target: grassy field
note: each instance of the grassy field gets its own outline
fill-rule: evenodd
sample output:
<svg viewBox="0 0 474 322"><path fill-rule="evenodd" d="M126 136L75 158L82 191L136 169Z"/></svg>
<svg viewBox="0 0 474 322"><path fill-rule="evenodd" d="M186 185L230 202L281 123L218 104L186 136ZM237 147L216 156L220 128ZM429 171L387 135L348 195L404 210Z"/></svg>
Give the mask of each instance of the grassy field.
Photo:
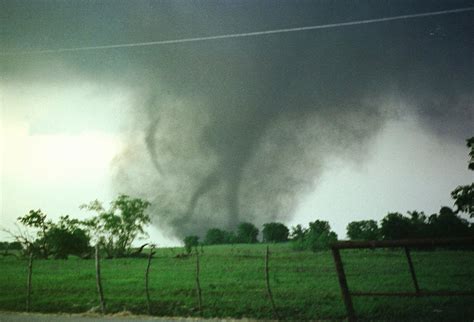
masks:
<svg viewBox="0 0 474 322"><path fill-rule="evenodd" d="M273 314L266 292L264 274L265 245L206 246L200 258L204 317L233 317L272 318ZM276 305L282 318L296 320L328 319L332 320L345 319L345 312L331 254L330 252L296 252L284 245L270 245L270 281ZM35 260L33 270L32 312L85 312L98 305L98 297L96 292L94 260L71 259L67 260ZM198 316L197 299L195 288L195 257L175 258L183 249L158 249L152 263L150 278L150 289L154 315L173 316ZM474 317L474 297L386 298L354 298L355 311L360 319L473 321ZM341 252L351 290L364 291L412 291L413 287L404 253L400 250L347 250ZM423 290L472 290L474 286L474 253L467 251L439 251L431 252L413 251L412 255L420 286ZM144 287L144 275L147 259L102 260L103 285L108 312L127 310L136 313L147 313L147 308ZM25 309L27 261L7 257L0 259L0 310L21 311Z"/></svg>

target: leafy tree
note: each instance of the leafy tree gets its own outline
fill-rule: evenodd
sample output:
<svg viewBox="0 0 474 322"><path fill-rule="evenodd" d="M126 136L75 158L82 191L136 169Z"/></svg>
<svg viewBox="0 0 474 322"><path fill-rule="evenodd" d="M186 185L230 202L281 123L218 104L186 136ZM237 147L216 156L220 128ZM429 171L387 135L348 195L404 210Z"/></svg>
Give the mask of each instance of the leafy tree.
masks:
<svg viewBox="0 0 474 322"><path fill-rule="evenodd" d="M190 254L192 250L193 247L197 247L199 244L199 237L197 236L192 235L190 236L186 236L184 239L185 249L188 254Z"/></svg>
<svg viewBox="0 0 474 322"><path fill-rule="evenodd" d="M337 241L337 235L335 232L331 231L331 227L327 221L317 220L309 223L309 228L304 228L300 225L295 226L297 227L292 227L291 240L291 245L293 249L298 250L304 250L306 249L311 250L314 252L321 250L328 249L332 243Z"/></svg>
<svg viewBox="0 0 474 322"><path fill-rule="evenodd" d="M474 182L473 184L462 186L458 186L451 194L452 198L455 200L454 204L456 208L456 212L463 212L468 214L472 219L474 216ZM471 139L467 139L467 147L471 149L469 153L470 159L468 165L468 169L474 170L474 137L469 138Z"/></svg>
<svg viewBox="0 0 474 322"><path fill-rule="evenodd" d="M451 194L452 198L455 200L454 204L456 207L456 212L463 212L468 214L472 219L474 216L474 182L473 184L462 186L458 186Z"/></svg>
<svg viewBox="0 0 474 322"><path fill-rule="evenodd" d="M389 213L382 219L380 231L384 240L392 240L408 238L412 235L412 224L409 218L399 213Z"/></svg>
<svg viewBox="0 0 474 322"><path fill-rule="evenodd" d="M442 207L440 210L439 215L435 214L429 217L430 237L436 238L457 237L467 237L474 234L473 232L468 221L459 217L451 208L447 207Z"/></svg>
<svg viewBox="0 0 474 322"><path fill-rule="evenodd" d="M237 234L236 238L237 242L242 243L257 243L258 241L257 239L259 232L258 228L254 225L250 223L246 222L247 223L240 223L237 229Z"/></svg>
<svg viewBox="0 0 474 322"><path fill-rule="evenodd" d="M209 245L226 244L233 243L235 240L235 235L231 232L230 232L216 228L212 228L207 231L204 241L205 244Z"/></svg>
<svg viewBox="0 0 474 322"><path fill-rule="evenodd" d="M309 223L309 228L306 233L306 241L308 248L314 252L325 249L329 248L331 244L337 241L337 234L332 231L328 221L317 220Z"/></svg>
<svg viewBox="0 0 474 322"><path fill-rule="evenodd" d="M33 252L42 257L46 259L49 257L49 248L47 242L47 234L49 230L52 226L52 222L49 220L47 220L47 216L39 209L37 210L30 210L28 214L17 218L20 223L27 227L35 229L37 237L38 238L34 239L27 237L27 234L18 234L16 237L17 241L21 242L24 245L27 252Z"/></svg>
<svg viewBox="0 0 474 322"><path fill-rule="evenodd" d="M288 241L289 234L289 230L284 224L276 222L272 222L274 223L268 223L264 224L262 232L264 242L284 242Z"/></svg>
<svg viewBox="0 0 474 322"><path fill-rule="evenodd" d="M299 223L298 225L291 228L291 232L290 236L291 244L290 242L291 247L295 250L299 250L300 251L306 249L305 239L307 231L307 229L302 227Z"/></svg>
<svg viewBox="0 0 474 322"><path fill-rule="evenodd" d="M424 213L423 211L419 212L415 210L416 211L407 212L410 217L410 222L411 226L409 234L406 238L424 238L429 237L430 233L429 232L430 228L428 223L428 219Z"/></svg>
<svg viewBox="0 0 474 322"><path fill-rule="evenodd" d="M0 242L0 249L3 250L7 251L8 250L24 250L24 244L20 241L16 240L11 242L6 241ZM5 232L11 235L13 234L11 232L7 230L2 230ZM14 238L15 238L15 236L11 236Z"/></svg>
<svg viewBox="0 0 474 322"><path fill-rule="evenodd" d="M347 233L348 237L352 240L379 240L381 235L380 230L376 221L374 220L364 220L360 221L354 221L348 224L347 228Z"/></svg>
<svg viewBox="0 0 474 322"><path fill-rule="evenodd" d="M96 200L81 206L81 208L96 212L97 216L83 222L85 226L91 230L96 243L99 243L105 250L109 257L122 257L130 254L133 241L139 237L145 235L144 226L150 222L150 218L146 211L150 204L149 202L138 198L134 198L121 194L111 204L110 208L106 211L102 203Z"/></svg>
<svg viewBox="0 0 474 322"><path fill-rule="evenodd" d="M85 230L79 227L79 220L71 219L67 216L62 216L58 224L53 224L49 230L46 237L50 250L56 259L67 259L69 254L79 256L86 254L90 250L89 241L90 239Z"/></svg>

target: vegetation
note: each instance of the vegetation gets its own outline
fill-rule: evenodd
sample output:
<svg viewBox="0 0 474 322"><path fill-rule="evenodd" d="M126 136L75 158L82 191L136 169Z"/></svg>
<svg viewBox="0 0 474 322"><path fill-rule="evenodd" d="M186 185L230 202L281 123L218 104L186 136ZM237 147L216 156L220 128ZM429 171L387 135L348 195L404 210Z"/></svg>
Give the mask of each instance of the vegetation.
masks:
<svg viewBox="0 0 474 322"><path fill-rule="evenodd" d="M232 245L206 246L205 253L200 255L201 281L204 317L220 317L273 319L273 313L266 293L264 268L265 244L236 244ZM341 320L345 318L345 311L331 253L327 251L314 252L308 251L293 252L289 244L270 244L270 284L277 309L283 319L300 320ZM72 257L68 260L35 260L34 264L31 305L32 312L85 312L99 305L95 281L94 261ZM198 316L198 305L195 290L195 259L191 257L175 257L183 248L164 249L160 247L152 260L149 281L151 303L154 314L162 316ZM474 308L471 297L400 298L396 297L354 297L354 304L357 315L362 319L368 320L419 321L471 321L474 317ZM344 250L342 256L350 289L356 291L413 291L413 286L403 250ZM108 313L126 310L136 313L146 314L148 310L144 285L144 276L147 260L138 258L104 259L101 264L104 292ZM470 251L443 251L427 252L413 250L412 256L421 290L471 290L474 283L474 257ZM27 262L10 257L0 258L0 310L11 311L22 311L25 307Z"/></svg>
<svg viewBox="0 0 474 322"><path fill-rule="evenodd" d="M469 214L470 218L474 218L474 182L473 184L462 186L458 186L451 194L452 198L456 201L454 203L456 207L456 212L463 212ZM467 147L471 149L469 153L470 159L468 165L468 169L473 170L474 172L474 137L469 138L471 139L467 139Z"/></svg>
<svg viewBox="0 0 474 322"><path fill-rule="evenodd" d="M284 242L288 241L289 235L289 230L284 224L276 222L272 223L268 223L263 225L262 236L263 242Z"/></svg>
<svg viewBox="0 0 474 322"><path fill-rule="evenodd" d="M459 237L466 237L474 235L474 226L464 219L460 218L450 207L441 207L439 214L434 214L428 217L422 212L413 211L408 213L409 216L405 216L399 213L390 213L381 220L380 235L386 240L417 238L436 238Z"/></svg>
<svg viewBox="0 0 474 322"><path fill-rule="evenodd" d="M207 231L204 241L204 244L209 245L230 244L234 243L236 241L236 237L234 233L223 230L216 228L212 228Z"/></svg>
<svg viewBox="0 0 474 322"><path fill-rule="evenodd" d="M259 231L257 227L251 223L244 222L246 223L240 223L237 229L236 242L241 243L257 243L258 241L258 237Z"/></svg>
<svg viewBox="0 0 474 322"><path fill-rule="evenodd" d="M293 249L298 250L311 250L314 252L326 249L328 249L331 243L337 241L337 234L331 230L330 224L326 221L317 220L309 223L309 228L304 228L300 225L293 227L291 237L292 235L292 242L291 242Z"/></svg>
<svg viewBox="0 0 474 322"><path fill-rule="evenodd" d="M380 230L376 221L374 220L363 220L361 221L355 221L348 224L347 229L347 236L352 240L379 240L381 236Z"/></svg>
<svg viewBox="0 0 474 322"><path fill-rule="evenodd" d="M189 254L192 252L192 248L194 247L196 248L199 244L199 238L200 237L192 235L194 236L188 236L183 239L185 248L187 254Z"/></svg>
<svg viewBox="0 0 474 322"><path fill-rule="evenodd" d="M91 235L94 239L106 252L108 258L117 257L122 257L130 255L132 244L138 237L147 235L144 230L145 225L150 224L150 217L145 211L150 206L150 202L137 198L132 198L126 195L119 195L118 198L111 202L111 207L107 210L103 207L102 203L96 200L81 206L81 208L96 212L98 215L82 223L91 231Z"/></svg>
<svg viewBox="0 0 474 322"><path fill-rule="evenodd" d="M106 210L98 200L80 207L97 213L93 218L83 221L64 216L54 223L38 208L17 219L23 227L14 237L15 242L1 242L0 247L5 251L0 261L2 272L0 276L0 310L24 310L26 261L8 256L10 251L16 249L36 256L33 280L32 310L44 312L83 312L95 307L94 262L80 259L87 258L91 251L90 242L97 244L110 260L102 262L102 272L109 313L126 309L136 313L148 312L142 281L145 261L132 257L132 243L145 235L144 227L151 222L146 211L150 202L120 194ZM334 268L328 247L338 239L327 221L315 220L306 227L298 225L289 230L284 224L275 222L263 224L262 241L268 243L283 242L271 246L270 282L279 315L286 319L341 319L345 316ZM208 245L205 255L202 250L200 279L203 293L205 317L234 317L271 318L275 315L266 295L264 272L265 245L258 244L259 230L253 223L239 223L235 233L212 227L208 230L201 245ZM452 193L456 209L442 207L438 214L426 215L422 212L412 211L406 215L396 212L389 213L378 223L373 220L354 221L347 225L347 234L351 240L385 240L415 238L433 238L474 236L474 225L461 217L459 213L466 213L473 217L473 186L459 186ZM159 261L159 271L152 275L150 283L153 311L158 315L192 316L198 314L194 285L195 263L191 258L192 248L199 246L199 236L190 235L183 239L187 256L183 256L174 249L157 249L155 261ZM396 298L354 298L357 315L363 319L428 320L457 320L474 318L474 309L470 298ZM410 291L411 282L403 253L390 250L341 251L351 290L383 291ZM467 285L474 285L474 258L471 250L425 252L417 248L412 255L422 290L458 290L473 291ZM471 150L469 168L474 170L474 137L467 141ZM47 258L66 259L72 255L71 261L48 261Z"/></svg>

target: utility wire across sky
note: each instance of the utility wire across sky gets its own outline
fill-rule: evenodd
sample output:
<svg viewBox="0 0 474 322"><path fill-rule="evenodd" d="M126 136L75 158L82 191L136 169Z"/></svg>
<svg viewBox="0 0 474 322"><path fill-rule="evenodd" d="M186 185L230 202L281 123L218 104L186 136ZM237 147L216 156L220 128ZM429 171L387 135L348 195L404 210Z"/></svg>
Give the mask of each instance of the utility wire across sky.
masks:
<svg viewBox="0 0 474 322"><path fill-rule="evenodd" d="M0 54L2 56L25 55L44 54L68 52L88 51L121 48L135 47L154 46L185 43L225 39L236 38L251 37L285 33L334 28L376 23L399 20L419 18L432 16L452 14L474 11L474 7L466 7L462 8L403 15L345 22L299 27L249 32L198 37L155 41L106 45L50 49L4 52Z"/></svg>

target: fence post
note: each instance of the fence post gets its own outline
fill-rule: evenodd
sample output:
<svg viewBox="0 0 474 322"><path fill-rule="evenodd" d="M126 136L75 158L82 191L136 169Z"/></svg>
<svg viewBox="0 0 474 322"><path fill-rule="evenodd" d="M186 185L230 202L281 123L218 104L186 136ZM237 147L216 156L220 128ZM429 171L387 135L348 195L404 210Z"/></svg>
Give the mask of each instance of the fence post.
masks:
<svg viewBox="0 0 474 322"><path fill-rule="evenodd" d="M196 247L196 286L198 298L198 303L200 315L202 316L202 293L201 289L199 276L200 274L200 270L199 253Z"/></svg>
<svg viewBox="0 0 474 322"><path fill-rule="evenodd" d="M33 257L33 253L31 250L29 257L28 265L27 282L27 292L26 307L26 311L29 312L30 310L31 295L32 277L32 273Z"/></svg>
<svg viewBox="0 0 474 322"><path fill-rule="evenodd" d="M269 277L269 246L266 247L265 264L265 276L267 293L271 302L272 307L274 314L278 321L280 319L273 297L270 286Z"/></svg>
<svg viewBox="0 0 474 322"><path fill-rule="evenodd" d="M99 294L99 297L102 314L105 314L106 310L105 302L104 298L102 285L101 280L100 263L99 246L100 245L96 244L95 249L95 256L96 276L96 280L97 290Z"/></svg>
<svg viewBox="0 0 474 322"><path fill-rule="evenodd" d="M154 246L152 246L148 257L148 261L146 270L145 275L145 287L147 300L148 310L148 314L151 315L152 315L152 310L150 297L149 290L149 274L151 263L152 258L154 254Z"/></svg>
<svg viewBox="0 0 474 322"><path fill-rule="evenodd" d="M341 290L343 299L346 309L348 317L348 321L351 322L356 321L355 311L354 310L352 300L349 291L345 274L342 261L340 255L339 249L333 246L332 249L333 256L335 263L336 269Z"/></svg>
<svg viewBox="0 0 474 322"><path fill-rule="evenodd" d="M416 293L420 295L420 291L413 264L410 253L409 249L406 245L404 248L405 252L408 262L411 275L414 285Z"/></svg>

